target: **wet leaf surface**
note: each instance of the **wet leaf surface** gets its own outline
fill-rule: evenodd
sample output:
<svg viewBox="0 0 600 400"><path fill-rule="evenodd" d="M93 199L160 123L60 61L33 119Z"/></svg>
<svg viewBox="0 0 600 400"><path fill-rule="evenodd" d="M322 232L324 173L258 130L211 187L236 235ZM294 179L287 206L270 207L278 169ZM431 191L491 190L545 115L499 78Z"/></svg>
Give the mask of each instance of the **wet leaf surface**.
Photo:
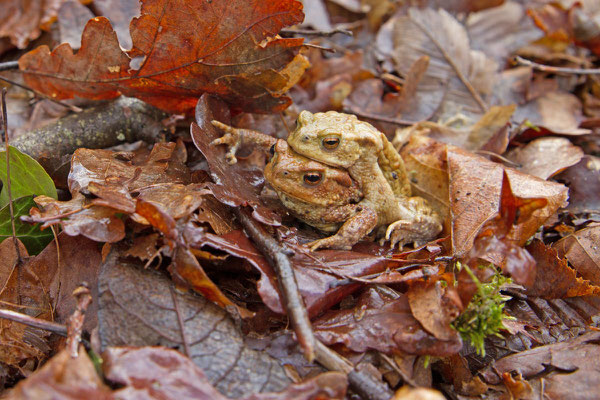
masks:
<svg viewBox="0 0 600 400"><path fill-rule="evenodd" d="M443 356L453 354L459 351L462 346L462 342L457 332L448 340L441 340L426 332L416 319L412 315L407 297L390 289L378 288L373 287L368 289L362 294L354 308L340 311L331 311L314 321L313 326L317 337L325 343L330 344L340 343L352 350L358 352L363 352L370 348L386 353L404 352L411 354L426 354Z"/></svg>
<svg viewBox="0 0 600 400"><path fill-rule="evenodd" d="M204 92L217 93L240 107L265 111L285 108L290 100L282 94L297 80L307 65L301 56L295 58L302 44L302 39L271 39L264 47L259 43L276 35L283 27L301 22L303 17L301 3L293 0L282 0L274 2L244 1L234 4L238 18L234 21L227 18L230 3L222 0L189 4L180 1L170 2L157 0L143 2L140 17L134 19L131 25L132 49L125 53L119 46L117 36L106 17L97 17L89 21L83 33L80 50L75 54L68 44L62 44L51 52L46 46L42 46L21 57L19 62L28 85L50 96L63 99L77 96L95 99L110 99L122 94L139 98L159 108L173 112L188 112L192 110L199 95ZM172 54L178 54L176 65L172 61Z"/></svg>
<svg viewBox="0 0 600 400"><path fill-rule="evenodd" d="M158 347L110 347L104 352L106 377L111 381L116 382L125 387L116 391L115 396L120 399L135 399L139 398L156 399L163 399L208 398L218 400L225 400L230 398L219 393L211 384L201 369L192 363L190 359L171 349ZM340 373L330 372L291 386L279 393L268 393L252 394L237 398L248 400L281 400L288 399L303 400L327 398L334 399L340 399L344 398L347 383L344 375Z"/></svg>
<svg viewBox="0 0 600 400"><path fill-rule="evenodd" d="M159 345L177 349L190 357L193 362L204 371L209 381L223 394L234 397L257 392L283 390L289 383L282 367L268 355L252 350L245 346L241 335L232 318L223 310L202 297L180 293L165 275L149 270L142 270L140 265L119 261L117 252L113 251L102 265L99 280L100 295L99 304L99 334L102 347L119 346L154 346Z"/></svg>
<svg viewBox="0 0 600 400"><path fill-rule="evenodd" d="M522 172L536 176L543 179L547 179L569 167L578 163L584 154L580 147L574 146L567 138L558 138L548 137L534 140L523 147L512 150L506 155L508 159L512 160L519 165L518 169Z"/></svg>

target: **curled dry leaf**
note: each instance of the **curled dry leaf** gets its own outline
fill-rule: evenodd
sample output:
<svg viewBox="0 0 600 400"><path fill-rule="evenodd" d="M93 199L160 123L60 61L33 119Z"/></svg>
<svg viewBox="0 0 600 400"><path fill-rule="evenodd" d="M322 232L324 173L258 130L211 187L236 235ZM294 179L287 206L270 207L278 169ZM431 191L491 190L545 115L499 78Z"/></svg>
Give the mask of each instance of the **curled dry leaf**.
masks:
<svg viewBox="0 0 600 400"><path fill-rule="evenodd" d="M118 399L135 399L139 398L167 400L181 400L189 397L203 399L226 400L230 398L218 392L211 384L205 373L188 358L174 350L162 347L110 347L103 354L105 376L111 381L123 386L114 393ZM327 398L328 399L343 399L346 391L347 382L344 374L335 371L319 375L304 382L288 386L284 391L277 393L251 394L236 398L247 400L283 400L287 399L304 400Z"/></svg>
<svg viewBox="0 0 600 400"><path fill-rule="evenodd" d="M525 147L515 148L505 156L519 165L518 169L522 172L536 176L543 179L547 179L569 167L578 163L584 155L583 150L579 147L573 145L567 138L553 137L543 137L528 143Z"/></svg>
<svg viewBox="0 0 600 400"><path fill-rule="evenodd" d="M119 260L120 250L115 247L101 267L99 279L99 338L103 349L113 346L135 346L158 345L176 349L185 354L199 367L203 370L211 384L227 396L240 397L249 393L283 390L290 382L278 362L265 353L252 350L246 346L239 328L227 312L202 297L177 291L171 280L164 275L150 269L143 269L143 263L126 263Z"/></svg>
<svg viewBox="0 0 600 400"><path fill-rule="evenodd" d="M415 319L411 311L407 297L392 290L383 286L368 288L360 297L355 307L351 309L332 311L328 312L313 322L313 326L316 337L327 344L341 343L354 352L364 352L371 348L388 354L402 352L410 354L445 356L456 353L462 348L462 342L457 331L448 341L438 339L423 329L422 325Z"/></svg>
<svg viewBox="0 0 600 400"><path fill-rule="evenodd" d="M538 296L548 299L595 295L600 295L600 286L592 285L589 281L577 276L577 272L569 266L567 260L559 256L555 248L549 247L545 245L539 240L534 240L531 244L527 246L527 251L535 258L537 272L535 281L533 286L527 289L527 294L531 296Z"/></svg>
<svg viewBox="0 0 600 400"><path fill-rule="evenodd" d="M89 21L82 35L81 47L75 55L69 44L62 44L51 52L47 46L41 46L21 57L19 63L27 85L58 100L76 96L97 99L112 99L122 94L137 98L164 110L177 113L192 112L199 95L204 92L215 93L242 109L264 111L283 110L291 101L283 95L298 79L308 64L298 52L304 39L283 39L274 37L283 27L303 22L302 4L296 0L260 1L238 1L216 0L205 2L147 0L142 3L141 16L132 20L130 27L133 46L127 53L121 49L116 34L107 18L97 17ZM231 9L236 9L236 18L229 18Z"/></svg>
<svg viewBox="0 0 600 400"><path fill-rule="evenodd" d="M554 244L553 246L561 257L565 257L582 277L596 285L600 285L600 253L599 249L600 243L600 225L594 224L592 226L579 230L572 234L565 237Z"/></svg>
<svg viewBox="0 0 600 400"><path fill-rule="evenodd" d="M399 72L405 75L414 63L424 55L430 58L429 65L418 87L415 100L419 107L409 116L403 114L403 119L420 120L432 118L447 120L460 112L471 117L482 115L487 109L486 96L491 94L494 82L497 77L497 63L481 52L471 49L466 30L454 17L444 10L410 8L406 16L395 17L393 38L394 46L392 57Z"/></svg>

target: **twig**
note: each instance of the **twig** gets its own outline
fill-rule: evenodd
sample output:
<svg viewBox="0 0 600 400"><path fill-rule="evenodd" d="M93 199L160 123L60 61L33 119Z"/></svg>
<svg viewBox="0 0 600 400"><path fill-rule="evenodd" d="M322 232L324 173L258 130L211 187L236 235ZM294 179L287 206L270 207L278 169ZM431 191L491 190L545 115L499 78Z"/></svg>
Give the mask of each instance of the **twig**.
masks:
<svg viewBox="0 0 600 400"><path fill-rule="evenodd" d="M559 74L572 75L574 74L579 75L600 75L600 69L588 69L578 68L556 67L537 63L519 56L515 56L513 60L513 64L524 66L528 66L532 68L540 71Z"/></svg>
<svg viewBox="0 0 600 400"><path fill-rule="evenodd" d="M401 126L410 126L415 124L419 121L410 121L399 119L382 116L358 110L352 107L348 108L345 108L344 111L345 112L354 114L360 117L378 121L382 122L389 123Z"/></svg>
<svg viewBox="0 0 600 400"><path fill-rule="evenodd" d="M333 28L335 29L325 31L321 30L303 29L282 29L280 32L284 34L294 35L317 36L326 37L330 37L337 33L340 33L349 36L353 36L353 32L349 30L341 28Z"/></svg>
<svg viewBox="0 0 600 400"><path fill-rule="evenodd" d="M0 318L6 319L36 328L42 329L63 336L67 337L67 329L66 325L60 324L55 322L49 321L43 319L32 317L28 315L13 311L4 309L0 309Z"/></svg>
<svg viewBox="0 0 600 400"><path fill-rule="evenodd" d="M21 84L17 82L4 77L0 76L0 80L4 81L12 85L17 86L24 89L32 92L36 94L37 96L50 101L61 106L65 107L74 112L81 112L82 110L81 108L76 106L65 103L59 100L54 99L42 93L37 92L33 89L25 85Z"/></svg>
<svg viewBox="0 0 600 400"><path fill-rule="evenodd" d="M19 68L19 66L18 61L7 61L9 62L4 62L0 63L0 71L15 70Z"/></svg>
<svg viewBox="0 0 600 400"><path fill-rule="evenodd" d="M275 239L266 233L263 228L243 211L239 208L234 208L233 210L236 216L245 229L247 233L257 245L259 249L266 257L272 261L278 278L280 289L282 293L284 307L291 321L292 325L307 359L312 362L314 358L315 344L315 340L308 315L299 291L298 287L292 267L288 257L285 252Z"/></svg>
<svg viewBox="0 0 600 400"><path fill-rule="evenodd" d="M73 291L73 295L77 303L76 308L72 315L69 318L67 322L67 329L68 335L66 343L66 348L72 358L76 358L79 354L78 349L81 342L81 337L83 329L83 325L85 317L85 313L89 305L92 301L92 297L89 288L87 287L87 283L83 283Z"/></svg>
<svg viewBox="0 0 600 400"><path fill-rule="evenodd" d="M13 241L18 261L17 269L19 268L23 261L22 256L20 252L18 240L16 236L16 230L14 220L14 212L12 198L10 168L10 156L9 137L7 127L6 93L7 89L2 87L1 100L2 124L4 134L6 165L6 181L8 200L11 223Z"/></svg>
<svg viewBox="0 0 600 400"><path fill-rule="evenodd" d="M355 369L351 362L347 360L334 351L330 349L314 337L307 314L299 294L290 261L286 252L277 241L265 232L261 225L239 208L234 208L233 211L241 224L262 253L270 259L278 272L286 309L290 311L298 312L306 325L307 332L300 332L296 325L296 333L300 342L301 335L308 334L312 338L314 345L314 357L318 362L329 370L347 373L350 384L355 391L364 398L370 400L387 400L391 398L392 394L387 385L369 374ZM285 287L284 280L294 288ZM293 313L289 315L293 323L295 317ZM286 295L291 295L293 300L287 299ZM289 306L294 302L298 303L294 306ZM281 272L283 269L283 277ZM284 292L286 288L288 292Z"/></svg>

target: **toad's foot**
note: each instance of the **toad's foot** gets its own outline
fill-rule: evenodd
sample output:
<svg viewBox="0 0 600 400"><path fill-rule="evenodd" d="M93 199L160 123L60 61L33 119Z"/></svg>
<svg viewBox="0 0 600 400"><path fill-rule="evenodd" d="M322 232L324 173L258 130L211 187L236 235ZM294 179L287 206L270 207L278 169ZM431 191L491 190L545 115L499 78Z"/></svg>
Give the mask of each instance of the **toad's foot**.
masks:
<svg viewBox="0 0 600 400"><path fill-rule="evenodd" d="M230 147L226 154L226 159L229 164L233 164L237 163L237 159L235 155L242 143L242 135L239 129L227 125L215 120L211 121L213 126L226 132L226 134L220 138L213 140L210 144L211 146L224 144Z"/></svg>
<svg viewBox="0 0 600 400"><path fill-rule="evenodd" d="M356 214L345 222L335 235L314 241L307 244L311 251L314 251L321 248L327 248L345 250L351 250L352 246L373 230L377 223L377 215L375 211L368 207L361 207Z"/></svg>
<svg viewBox="0 0 600 400"><path fill-rule="evenodd" d="M435 238L442 231L442 225L440 217L428 206L424 199L417 197L411 197L407 203L408 207L404 209L405 218L394 222L389 225L386 231L385 239L391 241L391 247L395 247L397 243L401 246L412 242L417 247Z"/></svg>

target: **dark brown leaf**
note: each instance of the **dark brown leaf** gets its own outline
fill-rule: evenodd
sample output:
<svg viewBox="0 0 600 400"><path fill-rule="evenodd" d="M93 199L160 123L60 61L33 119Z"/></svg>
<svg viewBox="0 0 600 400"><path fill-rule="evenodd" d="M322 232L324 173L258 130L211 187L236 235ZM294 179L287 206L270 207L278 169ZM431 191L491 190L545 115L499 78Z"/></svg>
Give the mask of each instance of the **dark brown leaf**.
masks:
<svg viewBox="0 0 600 400"><path fill-rule="evenodd" d="M142 270L140 265L120 262L118 253L114 248L101 268L99 283L99 335L103 349L112 346L133 346L160 345L177 349L191 358L194 363L203 370L211 384L227 396L238 397L261 391L276 391L284 389L289 383L282 367L273 359L264 353L251 350L245 346L241 334L231 317L223 310L202 297L178 292L168 277L151 270Z"/></svg>
<svg viewBox="0 0 600 400"><path fill-rule="evenodd" d="M399 294L392 290L382 287L374 287L366 290L361 296L356 306L352 309L337 311L331 311L314 321L313 326L316 336L326 344L342 343L350 349L357 352L363 352L369 349L373 349L386 353L392 353L403 352L411 354L426 354L444 356L456 353L462 348L462 342L457 332L447 341L437 339L425 331L411 313L407 296Z"/></svg>
<svg viewBox="0 0 600 400"><path fill-rule="evenodd" d="M106 377L112 381L125 386L113 393L118 399L137 399L141 398L167 400L200 399L229 400L213 387L202 370L192 363L192 361L175 351L167 348L153 347L134 348L130 347L110 347L104 353L103 357L105 361L104 368ZM282 392L278 393L251 394L238 398L246 400L282 400L291 399L298 400L323 399L344 399L347 384L345 376L341 373L331 372L318 376L299 384L291 385Z"/></svg>
<svg viewBox="0 0 600 400"><path fill-rule="evenodd" d="M537 263L536 267L537 271L536 278L533 287L527 289L527 294L531 296L538 296L548 299L595 295L600 295L600 287L590 284L590 282L579 277L574 269L569 266L567 260L558 256L556 249L545 245L540 240L536 240L527 247L528 252L533 256Z"/></svg>
<svg viewBox="0 0 600 400"><path fill-rule="evenodd" d="M297 80L308 64L303 56L297 55L303 39L283 39L274 37L283 27L299 23L303 20L302 4L296 0L262 1L242 1L233 4L225 0L188 3L184 1L147 0L142 3L141 16L133 19L130 26L133 48L126 53L122 50L108 19L97 17L89 21L83 33L81 49L75 55L68 44L62 44L51 52L48 47L42 46L22 56L19 62L28 85L54 98L62 99L77 96L95 99L110 99L122 94L139 98L161 109L180 113L192 111L198 97L203 92L215 93L227 99L239 108L267 111L284 109L290 102L284 94Z"/></svg>
<svg viewBox="0 0 600 400"><path fill-rule="evenodd" d="M600 225L595 224L591 226L577 231L556 242L553 246L561 257L565 257L582 277L595 285L600 285L600 252L598 248L600 241Z"/></svg>
<svg viewBox="0 0 600 400"><path fill-rule="evenodd" d="M214 182L207 185L218 200L232 207L238 207L242 205L248 205L254 208L253 216L262 222L272 225L279 225L281 221L280 217L264 205L258 196L259 188L264 182L263 171L257 168L249 168L241 162L231 165L227 163L225 155L226 151L225 146L210 146L211 141L222 136L211 123L212 119L228 124L230 119L228 107L221 101L213 97L203 95L198 102L196 110L196 120L198 124L193 123L191 129L192 138L196 146L208 161Z"/></svg>
<svg viewBox="0 0 600 400"><path fill-rule="evenodd" d="M411 311L415 319L420 322L424 329L439 340L448 341L456 340L456 331L449 325L457 318L461 311L462 305L452 301L448 293L450 289L442 287L442 282L430 279L426 281L419 281L412 283L406 295L410 306Z"/></svg>

